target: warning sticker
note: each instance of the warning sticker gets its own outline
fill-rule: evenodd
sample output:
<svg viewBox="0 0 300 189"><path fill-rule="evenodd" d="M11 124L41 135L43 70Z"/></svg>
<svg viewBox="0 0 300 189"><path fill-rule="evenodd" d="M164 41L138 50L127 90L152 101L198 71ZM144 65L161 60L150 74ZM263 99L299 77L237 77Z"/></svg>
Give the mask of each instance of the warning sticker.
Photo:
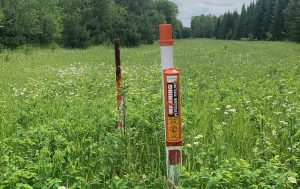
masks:
<svg viewBox="0 0 300 189"><path fill-rule="evenodd" d="M178 100L178 84L175 82L171 83L167 83L167 100L168 104L167 109L168 113L167 124L167 140L170 142L176 142L181 140L180 129L180 120L178 110L178 105L179 107Z"/></svg>
<svg viewBox="0 0 300 189"><path fill-rule="evenodd" d="M178 116L178 87L177 83L168 83L167 86L167 94L168 110L168 115L171 116Z"/></svg>
<svg viewBox="0 0 300 189"><path fill-rule="evenodd" d="M165 70L164 75L164 95L165 113L166 145L169 146L177 146L182 144L182 132L181 128L180 107L180 88L179 73L168 73Z"/></svg>
<svg viewBox="0 0 300 189"><path fill-rule="evenodd" d="M168 130L167 134L168 132L167 140L171 142L174 141L174 142L179 141L181 140L180 133L180 126L179 117L168 117Z"/></svg>
<svg viewBox="0 0 300 189"><path fill-rule="evenodd" d="M168 100L167 98L168 102L168 115L170 116L174 116L174 94L173 85L172 83L168 83L168 89L167 87L168 93Z"/></svg>

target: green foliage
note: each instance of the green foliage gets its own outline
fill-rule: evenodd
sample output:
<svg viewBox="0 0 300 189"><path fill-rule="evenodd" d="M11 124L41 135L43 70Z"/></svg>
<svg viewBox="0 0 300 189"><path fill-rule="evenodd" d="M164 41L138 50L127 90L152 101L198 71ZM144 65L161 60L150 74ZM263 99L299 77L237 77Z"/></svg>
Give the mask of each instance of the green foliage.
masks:
<svg viewBox="0 0 300 189"><path fill-rule="evenodd" d="M20 0L15 0L11 1L5 0L1 0L2 9L4 14L4 18L2 22L3 27L0 27L0 43L10 48L15 48L20 45L27 43L31 43L48 44L58 39L62 30L61 21L61 10L58 6L58 2L55 0L39 1L41 0L30 0L26 1Z"/></svg>
<svg viewBox="0 0 300 189"><path fill-rule="evenodd" d="M42 44L49 44L53 42L58 42L58 41L61 37L61 33L63 29L62 20L62 16L61 18L62 11L61 7L58 6L58 1L56 0L49 0L45 1L38 1L37 7L39 7L38 11L37 9L39 23L38 25L39 29L39 33L37 34L38 42Z"/></svg>
<svg viewBox="0 0 300 189"><path fill-rule="evenodd" d="M226 39L232 40L234 38L234 34L231 28L230 29L226 36Z"/></svg>
<svg viewBox="0 0 300 189"><path fill-rule="evenodd" d="M4 14L2 9L0 6L0 27L4 27L2 26L4 19Z"/></svg>
<svg viewBox="0 0 300 189"><path fill-rule="evenodd" d="M177 5L173 2L166 0L154 0L156 8L159 14L163 15L165 24L166 23L169 23L174 25L177 20L176 17L178 14L179 13Z"/></svg>
<svg viewBox="0 0 300 189"><path fill-rule="evenodd" d="M182 38L185 39L192 37L191 36L191 30L192 32L191 28L185 27L184 27L182 31Z"/></svg>
<svg viewBox="0 0 300 189"><path fill-rule="evenodd" d="M81 1L73 0L47 0L43 1L39 0L0 0L0 44L10 48L15 48L21 45L31 43L36 43L44 45L48 45L52 43L59 43L68 48L85 48L91 45L109 44L117 37L121 38L121 44L128 46L137 46L140 44L152 44L157 39L158 31L158 25L162 23L169 23L173 25L174 33L174 38L182 38L182 23L177 19L178 11L177 5L168 0L146 0L142 1L138 0L127 1L115 0L85 0Z"/></svg>
<svg viewBox="0 0 300 189"><path fill-rule="evenodd" d="M76 14L64 19L64 29L62 35L62 43L65 47L72 48L85 48L88 46L89 40L89 33L84 25L81 25L82 21L82 19L79 14L78 16Z"/></svg>
<svg viewBox="0 0 300 189"><path fill-rule="evenodd" d="M200 16L196 16L192 17L191 26L192 32L192 36L195 38L210 38L214 37L215 32L215 28L217 20L218 19L214 16L210 15L202 15Z"/></svg>
<svg viewBox="0 0 300 189"><path fill-rule="evenodd" d="M268 32L264 35L266 35L266 40L268 41L272 40L273 36L270 32Z"/></svg>
<svg viewBox="0 0 300 189"><path fill-rule="evenodd" d="M168 0L154 0L155 6L158 13L158 17L162 20L160 20L160 23L168 23L173 25L173 37L178 39L182 38L182 31L183 27L182 22L177 19L177 16L179 13L177 5L175 3Z"/></svg>
<svg viewBox="0 0 300 189"><path fill-rule="evenodd" d="M279 161L278 156L276 156L268 161L258 162L262 165L254 169L248 162L242 159L237 159L233 158L229 160L225 160L221 161L217 164L217 168L212 171L204 165L199 171L195 172L190 172L184 171L181 177L182 178L183 186L180 188L274 188L279 189L283 188L292 189L298 187L297 180L299 174L289 171L288 170L287 166Z"/></svg>
<svg viewBox="0 0 300 189"><path fill-rule="evenodd" d="M177 39L181 39L182 37L183 24L182 23L180 20L176 20L174 25L173 28L174 38Z"/></svg>
<svg viewBox="0 0 300 189"><path fill-rule="evenodd" d="M155 17L151 17L151 15L155 15L157 13L155 10L155 4L151 1L148 0L144 1L123 1L119 3L129 12L125 15L126 20L125 25L121 30L125 30L120 33L121 35L121 42L127 46L131 47L132 46L136 46L140 44L141 43L148 44L152 44L154 41L156 32L156 28L155 25L157 21Z"/></svg>
<svg viewBox="0 0 300 189"><path fill-rule="evenodd" d="M17 19L16 7L16 3L17 2L13 1L10 2L6 0L2 0L1 3L1 7L3 14L2 24L0 28L0 44L2 44L7 47L15 48L21 44L23 40L23 36L22 38L19 33Z"/></svg>
<svg viewBox="0 0 300 189"><path fill-rule="evenodd" d="M249 41L254 41L255 39L253 34L251 33L249 33L248 36Z"/></svg>

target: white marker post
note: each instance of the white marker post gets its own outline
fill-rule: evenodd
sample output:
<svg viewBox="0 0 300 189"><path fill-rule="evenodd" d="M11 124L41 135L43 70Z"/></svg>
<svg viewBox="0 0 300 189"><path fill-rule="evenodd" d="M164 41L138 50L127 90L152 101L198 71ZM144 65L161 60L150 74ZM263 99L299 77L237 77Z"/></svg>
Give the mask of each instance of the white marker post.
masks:
<svg viewBox="0 0 300 189"><path fill-rule="evenodd" d="M160 27L160 39L161 59L163 80L164 116L165 133L166 147L166 157L167 175L167 179L176 185L180 185L179 177L181 173L182 155L182 130L181 125L180 102L180 93L179 70L174 68L173 61L173 48L172 27L170 24L161 24Z"/></svg>

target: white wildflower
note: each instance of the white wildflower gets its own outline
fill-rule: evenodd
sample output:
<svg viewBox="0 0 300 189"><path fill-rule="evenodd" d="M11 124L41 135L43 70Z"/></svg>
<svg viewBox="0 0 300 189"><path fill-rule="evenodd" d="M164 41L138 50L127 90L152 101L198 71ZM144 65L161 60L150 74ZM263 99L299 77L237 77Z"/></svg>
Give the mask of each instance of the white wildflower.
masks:
<svg viewBox="0 0 300 189"><path fill-rule="evenodd" d="M255 153L259 152L258 151L258 148L254 148L253 151Z"/></svg>
<svg viewBox="0 0 300 189"><path fill-rule="evenodd" d="M236 113L236 109L232 108L233 109L229 109L228 112L235 113Z"/></svg>
<svg viewBox="0 0 300 189"><path fill-rule="evenodd" d="M282 112L274 112L274 114L278 115L282 114Z"/></svg>
<svg viewBox="0 0 300 189"><path fill-rule="evenodd" d="M148 178L147 177L144 173L142 177L144 181Z"/></svg>
<svg viewBox="0 0 300 189"><path fill-rule="evenodd" d="M289 177L287 178L289 182L293 184L297 184L297 179L293 177Z"/></svg>
<svg viewBox="0 0 300 189"><path fill-rule="evenodd" d="M194 138L197 140L204 137L202 136L204 135L199 134L201 135L198 135Z"/></svg>
<svg viewBox="0 0 300 189"><path fill-rule="evenodd" d="M284 125L288 125L288 122L283 121L279 121L279 123Z"/></svg>

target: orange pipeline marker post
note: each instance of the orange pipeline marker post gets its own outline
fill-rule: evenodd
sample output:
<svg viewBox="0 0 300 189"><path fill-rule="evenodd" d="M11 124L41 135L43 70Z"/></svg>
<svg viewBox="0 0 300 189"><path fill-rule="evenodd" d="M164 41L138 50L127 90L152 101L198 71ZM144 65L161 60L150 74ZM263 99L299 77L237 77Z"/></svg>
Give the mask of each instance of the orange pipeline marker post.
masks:
<svg viewBox="0 0 300 189"><path fill-rule="evenodd" d="M167 176L168 180L176 185L180 185L180 181L179 177L181 173L182 157L182 130L181 123L180 100L180 72L178 69L174 69L173 58L173 50L172 27L170 24L161 24L160 27L160 38L161 58L163 77L164 111L165 138L166 140L166 154Z"/></svg>
<svg viewBox="0 0 300 189"><path fill-rule="evenodd" d="M122 133L126 132L125 131L125 124L124 120L125 120L123 104L123 99L121 91L121 79L122 81L121 72L121 66L120 49L120 41L119 39L115 39L114 42L115 50L115 54L116 72L116 79L117 97L118 115L118 125Z"/></svg>

